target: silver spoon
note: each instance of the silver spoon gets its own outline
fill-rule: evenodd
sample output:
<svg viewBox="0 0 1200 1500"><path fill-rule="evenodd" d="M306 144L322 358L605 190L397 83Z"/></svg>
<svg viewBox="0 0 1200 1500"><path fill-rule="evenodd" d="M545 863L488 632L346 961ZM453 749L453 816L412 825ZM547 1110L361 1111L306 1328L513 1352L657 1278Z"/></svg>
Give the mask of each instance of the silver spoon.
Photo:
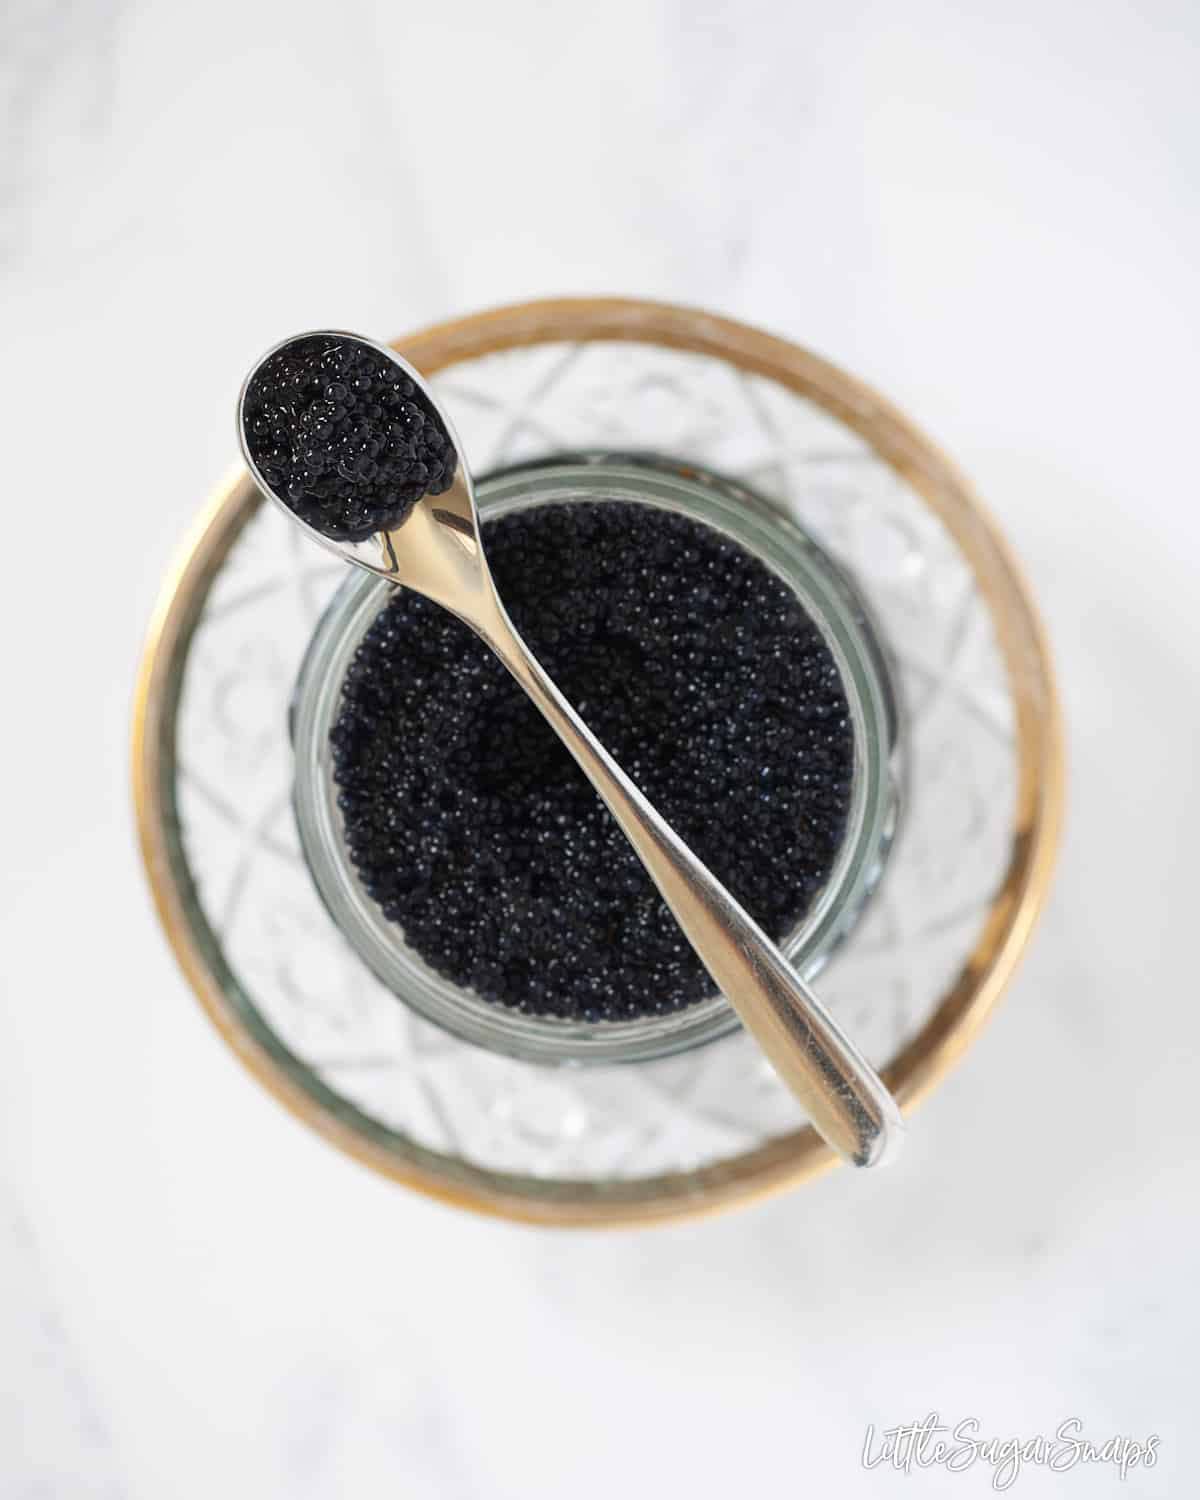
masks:
<svg viewBox="0 0 1200 1500"><path fill-rule="evenodd" d="M322 330L283 341L263 355L247 378L238 401L239 438L248 466L259 487L317 542L353 563L427 597L460 618L495 652L562 740L624 832L708 972L828 1144L855 1166L877 1165L894 1155L904 1132L899 1110L883 1082L774 944L661 817L574 711L517 633L498 597L484 553L471 476L453 427L420 374L389 348L348 333ZM443 428L457 456L452 482L441 494L423 496L399 523L359 541L333 541L302 519L270 485L255 463L246 428L246 393L263 364L291 346L312 339L330 339L363 346L388 360L413 384Z"/></svg>

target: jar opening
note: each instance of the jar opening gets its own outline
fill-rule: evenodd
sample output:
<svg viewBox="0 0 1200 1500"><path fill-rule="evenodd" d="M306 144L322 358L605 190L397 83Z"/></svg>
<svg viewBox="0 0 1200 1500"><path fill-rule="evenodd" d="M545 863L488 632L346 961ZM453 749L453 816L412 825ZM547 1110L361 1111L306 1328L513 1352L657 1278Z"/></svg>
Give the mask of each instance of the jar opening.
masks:
<svg viewBox="0 0 1200 1500"><path fill-rule="evenodd" d="M797 927L781 944L789 957L811 978L853 927L881 873L895 823L896 802L891 763L896 746L896 711L886 661L877 633L852 583L792 520L752 491L706 472L657 458L590 455L527 465L490 475L478 484L479 509L485 522L537 506L619 500L678 512L717 530L766 565L794 594L824 639L841 677L853 729L854 765L846 829L827 880ZM337 925L372 971L404 1002L461 1037L500 1052L542 1062L634 1061L679 1051L726 1034L739 1025L725 999L717 995L663 1015L644 1015L632 1020L583 1021L523 1013L490 1001L439 976L418 956L367 893L347 852L328 742L348 664L372 622L392 595L391 585L367 575L349 574L319 625L300 672L293 705L294 801L302 848L317 887Z"/></svg>

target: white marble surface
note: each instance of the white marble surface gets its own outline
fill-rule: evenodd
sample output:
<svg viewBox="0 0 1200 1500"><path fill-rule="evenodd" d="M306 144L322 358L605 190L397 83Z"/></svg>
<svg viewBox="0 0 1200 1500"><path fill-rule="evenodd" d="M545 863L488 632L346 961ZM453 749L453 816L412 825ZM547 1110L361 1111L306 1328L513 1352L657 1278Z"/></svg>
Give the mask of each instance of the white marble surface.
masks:
<svg viewBox="0 0 1200 1500"><path fill-rule="evenodd" d="M1033 1437L1075 1414L1090 1437L1160 1434L1159 1465L1123 1486L1138 1497L1192 1493L1197 1289L1195 862L1198 817L1200 511L1193 440L1200 313L1200 138L1194 122L1200 15L1191 1L847 4L619 0L605 7L371 4L12 0L0 15L0 309L8 542L0 560L7 710L0 754L7 791L0 879L0 1496L319 1500L334 1496L461 1497L887 1493L902 1476L859 1466L866 1424L975 1416L986 1435ZM977 1050L917 1118L906 1158L879 1181L839 1174L783 1200L714 1221L647 1233L548 1235L472 1218L405 1194L344 1160L281 1112L235 1064L196 1009L154 926L134 850L125 780L132 664L160 575L202 494L231 459L230 402L241 369L267 342L297 326L334 322L387 334L503 299L603 290L703 303L806 341L891 393L959 458L1005 524L1042 598L1060 662L1072 740L1071 823L1053 904L1012 994ZM1116 1474L1096 1467L1057 1477L1027 1468L1015 1494L1120 1494ZM906 1483L929 1493L986 1494L990 1475L925 1470Z"/></svg>

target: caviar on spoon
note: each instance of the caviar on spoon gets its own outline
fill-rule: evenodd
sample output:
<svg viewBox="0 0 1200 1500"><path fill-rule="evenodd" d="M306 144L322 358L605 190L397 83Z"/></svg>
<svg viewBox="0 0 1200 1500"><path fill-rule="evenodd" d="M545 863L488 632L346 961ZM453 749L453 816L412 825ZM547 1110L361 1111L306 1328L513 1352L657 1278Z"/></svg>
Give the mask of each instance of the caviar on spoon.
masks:
<svg viewBox="0 0 1200 1500"><path fill-rule="evenodd" d="M417 371L387 347L342 331L317 331L286 340L266 353L249 374L238 401L239 439L258 486L329 550L446 608L474 630L508 669L567 747L621 828L714 981L831 1147L857 1166L876 1165L894 1154L903 1133L898 1109L881 1080L768 937L663 819L581 720L516 632L497 594L483 549L470 474L450 424Z"/></svg>

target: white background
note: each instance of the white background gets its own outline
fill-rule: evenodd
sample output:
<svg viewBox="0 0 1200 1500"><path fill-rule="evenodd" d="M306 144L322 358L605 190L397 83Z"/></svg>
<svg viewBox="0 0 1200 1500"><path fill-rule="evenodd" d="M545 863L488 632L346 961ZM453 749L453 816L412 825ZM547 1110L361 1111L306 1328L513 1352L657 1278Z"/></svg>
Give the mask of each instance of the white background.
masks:
<svg viewBox="0 0 1200 1500"><path fill-rule="evenodd" d="M1200 11L1191 0L615 1L605 4L11 0L0 13L0 262L4 688L0 1078L0 1495L176 1500L667 1495L988 1493L988 1474L863 1472L865 1425L977 1415L983 1434L1033 1436L1076 1414L1090 1437L1161 1435L1160 1466L1124 1486L1107 1471L1022 1475L1014 1494L1189 1494L1198 1329L1196 1123L1200 514L1195 447L1200 305ZM1042 601L1059 661L1071 735L1070 828L1052 904L1018 981L981 1044L916 1119L906 1159L876 1181L840 1173L784 1199L719 1220L642 1233L550 1234L480 1220L408 1195L335 1154L262 1094L207 1027L155 928L134 849L127 791L127 724L135 656L160 577L198 503L233 458L231 404L241 373L266 344L299 327L333 323L385 336L505 300L570 292L643 295L706 305L805 342L891 394L963 464L1007 529Z"/></svg>

